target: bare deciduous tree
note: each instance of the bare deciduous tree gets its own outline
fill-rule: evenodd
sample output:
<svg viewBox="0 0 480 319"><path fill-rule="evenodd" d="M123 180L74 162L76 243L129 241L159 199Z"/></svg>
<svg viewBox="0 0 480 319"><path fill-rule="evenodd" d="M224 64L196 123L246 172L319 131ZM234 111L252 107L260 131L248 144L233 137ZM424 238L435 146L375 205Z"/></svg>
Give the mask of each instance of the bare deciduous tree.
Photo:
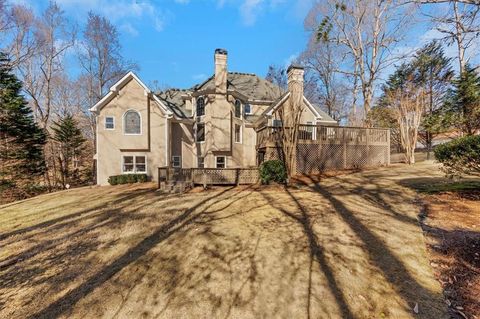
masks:
<svg viewBox="0 0 480 319"><path fill-rule="evenodd" d="M403 0L351 0L340 3L334 0L325 0L317 3L309 14L315 16L320 16L321 20L317 32L318 41L335 43L346 50L346 58L349 63L345 65L337 71L351 76L358 80L363 99L364 115L365 117L371 107L376 85L382 71L398 59L398 55L393 54L395 44L399 42L405 32L406 23L411 19L414 5L407 6Z"/></svg>
<svg viewBox="0 0 480 319"><path fill-rule="evenodd" d="M457 50L457 58L459 65L459 70L462 74L469 59L469 49L474 48L474 45L477 40L480 33L480 6L478 3L457 1L453 0L448 3L449 9L446 14L441 16L430 16L432 20L436 25L436 29L445 36L442 38L450 45L455 45Z"/></svg>

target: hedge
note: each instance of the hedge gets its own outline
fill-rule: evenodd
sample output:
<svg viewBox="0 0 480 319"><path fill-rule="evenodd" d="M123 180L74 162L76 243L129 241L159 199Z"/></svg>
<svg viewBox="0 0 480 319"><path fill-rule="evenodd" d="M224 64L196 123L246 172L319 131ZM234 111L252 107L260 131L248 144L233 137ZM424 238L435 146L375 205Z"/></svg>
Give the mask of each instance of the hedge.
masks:
<svg viewBox="0 0 480 319"><path fill-rule="evenodd" d="M468 136L456 139L447 143L439 145L434 149L435 156L438 161L443 164L443 170L446 172L447 176L454 177L466 174L480 174L480 135L475 136Z"/></svg>
<svg viewBox="0 0 480 319"><path fill-rule="evenodd" d="M260 169L260 179L263 184L269 184L270 182L285 183L287 179L287 174L285 166L283 162L279 160L271 160L265 162L261 164Z"/></svg>
<svg viewBox="0 0 480 319"><path fill-rule="evenodd" d="M123 184L140 182L139 183L147 182L147 178L148 179L146 174L121 174L123 175L118 175L110 176L108 179L108 183L112 185Z"/></svg>

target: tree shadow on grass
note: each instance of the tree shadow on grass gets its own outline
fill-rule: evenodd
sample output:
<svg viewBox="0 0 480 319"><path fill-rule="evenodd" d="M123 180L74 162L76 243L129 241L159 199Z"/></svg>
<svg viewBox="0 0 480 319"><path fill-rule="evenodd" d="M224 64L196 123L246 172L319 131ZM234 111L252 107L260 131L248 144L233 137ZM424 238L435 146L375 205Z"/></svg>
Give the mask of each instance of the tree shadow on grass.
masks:
<svg viewBox="0 0 480 319"><path fill-rule="evenodd" d="M123 269L137 260L160 243L192 223L202 215L206 210L224 199L223 196L227 194L232 188L228 188L217 194L208 197L197 204L186 210L180 215L159 227L150 235L146 237L133 247L99 271L75 288L42 310L30 316L30 318L54 318L66 313L78 302Z"/></svg>
<svg viewBox="0 0 480 319"><path fill-rule="evenodd" d="M413 309L417 301L421 309L425 309L432 318L439 318L444 315L444 310L441 305L442 296L427 289L417 282L409 273L409 271L398 257L392 253L388 247L365 225L355 216L355 212L348 209L345 204L334 195L328 191L328 187L322 187L318 182L314 182L309 187L328 201L332 206L338 215L363 243L363 247L368 253L371 260L381 271L384 277L392 285L399 296Z"/></svg>

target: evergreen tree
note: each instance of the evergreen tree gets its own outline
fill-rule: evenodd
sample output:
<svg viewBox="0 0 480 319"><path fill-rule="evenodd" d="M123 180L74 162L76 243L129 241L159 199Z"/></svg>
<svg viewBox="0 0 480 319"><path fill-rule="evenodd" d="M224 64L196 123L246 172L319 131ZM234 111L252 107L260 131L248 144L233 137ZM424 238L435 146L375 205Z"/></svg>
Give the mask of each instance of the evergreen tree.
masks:
<svg viewBox="0 0 480 319"><path fill-rule="evenodd" d="M426 106L421 125L420 136L427 148L427 158L429 158L432 145L433 138L440 133L444 132L448 127L442 107L445 96L450 86L454 74L451 65L451 58L446 58L442 45L437 41L432 41L419 50L416 54L412 62L412 69L415 83L423 87L427 98Z"/></svg>
<svg viewBox="0 0 480 319"><path fill-rule="evenodd" d="M0 162L0 180L4 182L16 183L21 180L35 181L34 177L43 175L45 171L43 148L46 141L46 137L44 131L38 126L34 120L32 111L24 97L21 93L22 84L12 72L9 61L5 54L0 52Z"/></svg>
<svg viewBox="0 0 480 319"><path fill-rule="evenodd" d="M75 120L72 115L67 115L58 121L54 122L51 128L53 132L53 135L52 139L58 143L60 148L58 159L60 166L60 170L62 179L62 183L64 187L71 182L72 173L79 172L74 166L73 172L69 167L73 165L74 160L78 159L84 147L85 139Z"/></svg>
<svg viewBox="0 0 480 319"><path fill-rule="evenodd" d="M454 87L447 102L447 107L450 109L452 118L452 124L454 125L467 135L474 135L480 128L480 77L474 68L467 64L464 71L454 82Z"/></svg>

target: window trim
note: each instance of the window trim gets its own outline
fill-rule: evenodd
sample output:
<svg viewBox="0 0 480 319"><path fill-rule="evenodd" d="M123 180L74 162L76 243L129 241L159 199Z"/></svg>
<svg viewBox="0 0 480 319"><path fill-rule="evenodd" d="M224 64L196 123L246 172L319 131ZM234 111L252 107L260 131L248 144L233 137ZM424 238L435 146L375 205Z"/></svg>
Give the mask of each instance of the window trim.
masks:
<svg viewBox="0 0 480 319"><path fill-rule="evenodd" d="M121 158L121 170L122 174L147 174L148 170L148 162L147 155L123 155L122 153ZM133 157L133 171L129 172L124 171L124 158L126 157ZM137 172L136 167L136 157L144 157L145 159L145 171Z"/></svg>
<svg viewBox="0 0 480 319"><path fill-rule="evenodd" d="M223 156L224 160L224 167L222 168L227 168L227 156L222 155L220 156L215 156L215 168L219 169L223 169L218 167L218 161L217 163L218 158L222 158Z"/></svg>
<svg viewBox="0 0 480 319"><path fill-rule="evenodd" d="M196 123L195 128L195 142L201 144L201 143L205 143L205 138L206 136L205 131L206 127L205 123L201 122L203 123ZM198 138L197 131L198 133L198 125L203 125L204 129L204 134L203 138L204 137L203 141L199 141Z"/></svg>
<svg viewBox="0 0 480 319"><path fill-rule="evenodd" d="M238 144L242 144L243 142L243 125L237 124L238 123L234 123L234 143ZM239 140L237 143L236 138L236 126L239 126L240 130L239 135Z"/></svg>
<svg viewBox="0 0 480 319"><path fill-rule="evenodd" d="M115 116L105 116L104 121L104 129L107 130L115 130ZM113 121L113 128L107 128L107 118L111 118Z"/></svg>
<svg viewBox="0 0 480 319"><path fill-rule="evenodd" d="M129 136L138 136L142 135L143 131L142 125L143 121L142 116L140 112L134 109L128 109L128 110L124 112L122 121L123 127L123 134ZM140 133L126 133L125 130L126 129L125 120L126 114L129 112L135 112L139 115L140 119Z"/></svg>
<svg viewBox="0 0 480 319"><path fill-rule="evenodd" d="M172 164L172 168L182 168L182 156L178 155L172 155L172 161L171 159ZM178 158L179 166L175 166L174 164L175 162L175 158Z"/></svg>

